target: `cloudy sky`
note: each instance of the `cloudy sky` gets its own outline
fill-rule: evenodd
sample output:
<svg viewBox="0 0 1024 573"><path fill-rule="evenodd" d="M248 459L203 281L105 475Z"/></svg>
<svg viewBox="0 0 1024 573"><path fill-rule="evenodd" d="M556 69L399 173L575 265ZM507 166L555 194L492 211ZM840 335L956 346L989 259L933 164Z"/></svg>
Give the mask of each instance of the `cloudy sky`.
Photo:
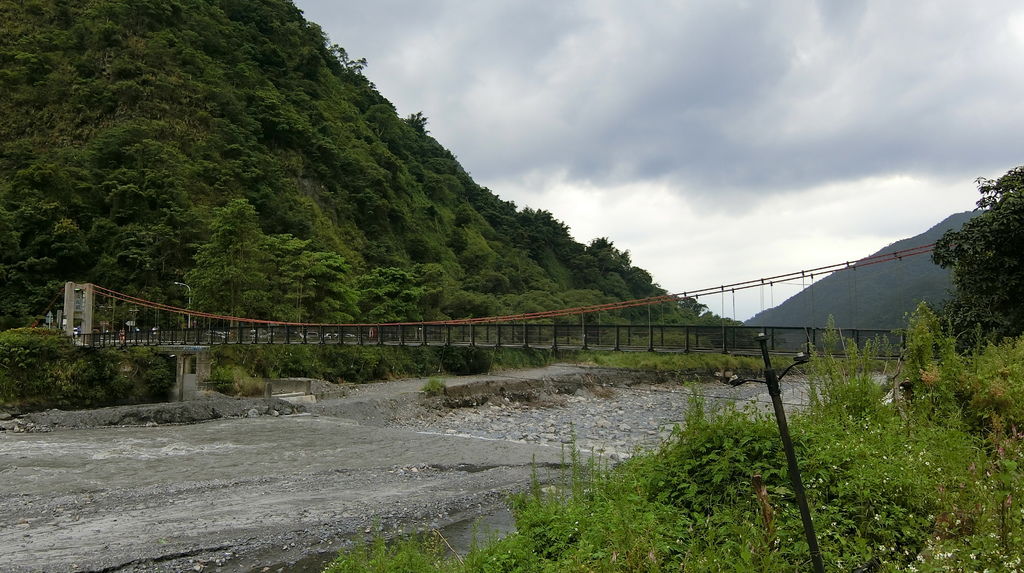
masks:
<svg viewBox="0 0 1024 573"><path fill-rule="evenodd" d="M431 134L456 155L475 180L516 205L548 210L568 224L580 242L606 235L671 293L693 290L856 259L927 229L952 213L974 208L977 177L997 177L1024 161L1024 5L1016 0L859 1L601 0L295 0L298 7L354 58L368 59L367 76L404 116L423 111ZM742 319L794 293L778 286L773 292L737 295L736 317ZM732 317L732 301L701 300Z"/></svg>

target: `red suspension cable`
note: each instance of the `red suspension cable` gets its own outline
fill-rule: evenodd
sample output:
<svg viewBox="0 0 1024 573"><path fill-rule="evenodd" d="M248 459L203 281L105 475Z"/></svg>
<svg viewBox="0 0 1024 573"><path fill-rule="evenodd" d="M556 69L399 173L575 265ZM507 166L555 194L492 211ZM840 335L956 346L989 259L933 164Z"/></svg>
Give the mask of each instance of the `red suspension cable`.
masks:
<svg viewBox="0 0 1024 573"><path fill-rule="evenodd" d="M354 327L420 325L461 325L532 320L625 309L676 301L708 295L771 285L789 280L853 269L896 260L928 253L934 250L935 242L907 249L874 255L853 261L847 261L800 271L690 291L616 302L534 312L475 318L426 321L414 321L383 323L325 323L282 321L241 317L185 309L136 297L94 284L96 293L121 301L143 307L188 316L250 324L315 327Z"/></svg>

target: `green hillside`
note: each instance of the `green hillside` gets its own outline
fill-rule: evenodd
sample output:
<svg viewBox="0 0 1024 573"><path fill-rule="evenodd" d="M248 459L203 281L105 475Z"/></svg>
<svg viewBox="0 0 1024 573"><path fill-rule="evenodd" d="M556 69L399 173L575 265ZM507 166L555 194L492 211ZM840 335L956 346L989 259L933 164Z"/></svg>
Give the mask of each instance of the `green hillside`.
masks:
<svg viewBox="0 0 1024 573"><path fill-rule="evenodd" d="M933 263L929 255L918 255L898 261L878 264L832 274L777 306L759 313L744 324L762 326L811 326L824 327L831 315L839 328L893 329L906 327L905 316L913 311L922 300L936 306L948 299L952 286L950 272ZM894 243L876 252L872 256L934 243L949 229L958 229L978 213L969 211L952 215L923 233Z"/></svg>
<svg viewBox="0 0 1024 573"><path fill-rule="evenodd" d="M580 245L549 212L518 208L475 183L453 154L429 135L427 118L418 113L402 118L369 79L365 61L351 58L287 0L29 0L0 3L0 186L0 326L21 325L44 308L65 280L93 282L142 297L184 305L185 294L175 280L193 285L196 309L281 320L411 320L494 315L649 296L664 292L606 238Z"/></svg>

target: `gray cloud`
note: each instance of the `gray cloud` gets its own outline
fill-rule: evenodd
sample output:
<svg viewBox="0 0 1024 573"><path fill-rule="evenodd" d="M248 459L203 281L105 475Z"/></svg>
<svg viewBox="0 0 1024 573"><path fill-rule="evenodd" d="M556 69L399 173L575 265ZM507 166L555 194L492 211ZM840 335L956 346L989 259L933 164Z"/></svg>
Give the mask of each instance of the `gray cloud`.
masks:
<svg viewBox="0 0 1024 573"><path fill-rule="evenodd" d="M430 118L430 130L483 183L515 180L530 172L561 172L571 179L611 185L638 180L668 181L694 199L794 191L838 181L901 174L970 181L979 175L996 176L1021 162L1019 136L1024 120L1024 77L1017 73L1024 51L1024 16L1011 17L1017 3L1008 0L981 3L791 0L777 3L715 2L516 1L392 0L360 3L300 0L296 4L352 55L369 59L367 74L404 115L421 110Z"/></svg>

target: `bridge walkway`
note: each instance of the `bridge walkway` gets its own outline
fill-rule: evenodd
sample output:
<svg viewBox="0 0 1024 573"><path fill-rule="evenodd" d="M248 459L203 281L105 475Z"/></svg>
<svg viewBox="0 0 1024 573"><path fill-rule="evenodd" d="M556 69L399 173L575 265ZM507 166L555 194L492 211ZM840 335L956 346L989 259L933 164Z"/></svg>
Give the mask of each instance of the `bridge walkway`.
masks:
<svg viewBox="0 0 1024 573"><path fill-rule="evenodd" d="M829 343L828 331L820 328L686 325L554 324L518 323L473 324L409 323L397 325L279 325L244 325L235 327L106 332L75 335L74 340L80 346L102 347L152 346L171 349L233 345L263 345L452 346L616 351L631 352L641 351L674 353L707 352L742 354L760 354L756 336L763 332L768 336L770 353L794 354L811 348L822 348ZM837 332L843 340L854 340L858 347L871 340L879 356L897 356L903 345L902 333L895 331L871 329L848 329Z"/></svg>

